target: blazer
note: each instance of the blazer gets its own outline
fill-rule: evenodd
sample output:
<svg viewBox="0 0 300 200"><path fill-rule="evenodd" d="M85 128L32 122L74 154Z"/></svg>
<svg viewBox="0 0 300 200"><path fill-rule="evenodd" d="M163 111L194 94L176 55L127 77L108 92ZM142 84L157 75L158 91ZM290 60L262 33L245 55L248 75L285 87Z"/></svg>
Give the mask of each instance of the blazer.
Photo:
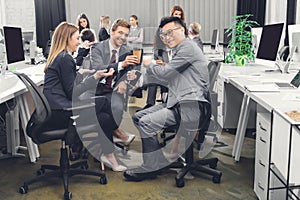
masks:
<svg viewBox="0 0 300 200"><path fill-rule="evenodd" d="M192 40L199 46L202 51L203 51L203 43L201 39L199 38L201 37L194 37Z"/></svg>
<svg viewBox="0 0 300 200"><path fill-rule="evenodd" d="M48 101L49 105L52 110L59 110L72 107L72 102L73 98L76 98L85 91L96 87L98 80L95 80L92 75L83 82L82 83L83 76L76 72L76 65L74 60L71 55L64 51L62 51L53 61L49 66L45 73L44 82L43 92Z"/></svg>
<svg viewBox="0 0 300 200"><path fill-rule="evenodd" d="M99 31L98 35L99 41L103 41L109 39L110 37L110 36L105 28L102 27Z"/></svg>
<svg viewBox="0 0 300 200"><path fill-rule="evenodd" d="M200 49L194 42L186 38L185 40L172 49L173 53L173 59L164 66L159 65L152 63L148 66L145 74L144 79L148 83L153 81L160 82L164 79L163 85L169 88L168 94L167 107L170 108L174 106L178 103L182 101L187 101L191 100L196 101L206 102L210 103L209 96L209 74L207 66L208 62L202 51Z"/></svg>
<svg viewBox="0 0 300 200"><path fill-rule="evenodd" d="M131 70L133 66L129 66L119 71L118 70L118 63L114 63L110 64L110 55L109 40L105 40L94 44L91 49L90 60L91 58L91 68L96 70L100 70L105 69L114 68L115 72L113 76L114 76L115 82L116 83L119 81L126 79L126 73ZM132 54L126 46L127 45L122 45L119 50L118 58L118 62L125 60L126 56Z"/></svg>

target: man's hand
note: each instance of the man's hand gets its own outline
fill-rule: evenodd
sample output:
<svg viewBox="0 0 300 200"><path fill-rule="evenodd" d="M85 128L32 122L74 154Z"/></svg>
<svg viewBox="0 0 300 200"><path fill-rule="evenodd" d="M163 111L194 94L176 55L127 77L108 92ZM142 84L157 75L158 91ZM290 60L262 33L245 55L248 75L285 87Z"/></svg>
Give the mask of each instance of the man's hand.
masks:
<svg viewBox="0 0 300 200"><path fill-rule="evenodd" d="M101 70L95 71L97 72L93 75L95 79L95 80L105 77L107 77L112 76L115 70L112 68L110 68L108 72L107 69Z"/></svg>
<svg viewBox="0 0 300 200"><path fill-rule="evenodd" d="M114 89L114 91L118 91L116 92L120 94L125 94L127 89L127 85L126 85L125 81L121 81Z"/></svg>
<svg viewBox="0 0 300 200"><path fill-rule="evenodd" d="M138 60L137 56L133 55L128 55L122 63L122 68L125 68L129 66L130 65L134 65L138 64Z"/></svg>
<svg viewBox="0 0 300 200"><path fill-rule="evenodd" d="M127 80L130 81L135 80L137 78L136 73L137 70L130 70L132 71L128 71L126 75L127 75Z"/></svg>
<svg viewBox="0 0 300 200"><path fill-rule="evenodd" d="M166 63L161 60L155 60L156 62L156 64L160 65L165 66Z"/></svg>
<svg viewBox="0 0 300 200"><path fill-rule="evenodd" d="M150 59L145 59L143 62L143 66L146 67L147 67L151 64L152 60Z"/></svg>

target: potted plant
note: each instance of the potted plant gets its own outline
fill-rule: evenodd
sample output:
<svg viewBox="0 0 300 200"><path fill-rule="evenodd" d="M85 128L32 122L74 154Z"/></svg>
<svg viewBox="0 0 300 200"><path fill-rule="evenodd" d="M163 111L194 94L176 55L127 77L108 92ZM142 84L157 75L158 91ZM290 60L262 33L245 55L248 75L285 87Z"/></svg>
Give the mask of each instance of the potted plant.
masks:
<svg viewBox="0 0 300 200"><path fill-rule="evenodd" d="M240 15L233 17L234 21L233 22L227 30L226 32L231 39L230 40L228 44L229 52L225 59L225 63L233 62L235 61L238 66L243 66L247 62L252 61L255 59L255 55L254 50L252 47L252 39L254 36L251 32L251 28L258 25L259 24L255 21L249 19L249 18L254 15L250 14L246 14L244 15Z"/></svg>

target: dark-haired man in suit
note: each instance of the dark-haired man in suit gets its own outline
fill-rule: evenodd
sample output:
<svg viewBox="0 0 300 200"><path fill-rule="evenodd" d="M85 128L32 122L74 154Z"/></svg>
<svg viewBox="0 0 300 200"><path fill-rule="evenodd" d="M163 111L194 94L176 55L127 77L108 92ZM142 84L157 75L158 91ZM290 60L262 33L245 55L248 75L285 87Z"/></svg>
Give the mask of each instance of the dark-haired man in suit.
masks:
<svg viewBox="0 0 300 200"><path fill-rule="evenodd" d="M131 70L132 66L137 64L138 60L136 56L130 54L130 52L124 44L126 42L129 32L130 28L130 24L126 20L122 19L118 19L113 22L110 32L110 39L99 42L92 46L91 51L91 68L96 70L114 68L115 72L113 76L109 78L103 80L99 82L96 92L96 95L106 96L110 100L111 104L111 110L115 121L117 125L120 125L124 109L124 96L126 92L127 88L125 81L126 77L126 73ZM118 142L131 143L135 137L134 135L130 134L128 135L120 131L119 132L115 132Z"/></svg>
<svg viewBox="0 0 300 200"><path fill-rule="evenodd" d="M143 78L146 82L152 79L157 81L161 80L165 81L169 90L167 102L163 104L155 105L147 109L138 112L133 115L133 121L140 133L142 142L143 156L143 165L137 168L125 171L123 175L129 181L141 181L146 179L155 178L158 170L167 167L169 163L163 154L157 138L157 132L164 128L174 125L179 125L179 129L177 134L185 134L184 127L197 128L198 124L210 117L209 79L209 74L207 66L208 62L199 47L192 41L186 38L184 25L178 17L167 17L162 20L160 24L160 36L162 40L173 52L172 60L164 65L153 64L151 60L144 60L144 65L147 69Z"/></svg>

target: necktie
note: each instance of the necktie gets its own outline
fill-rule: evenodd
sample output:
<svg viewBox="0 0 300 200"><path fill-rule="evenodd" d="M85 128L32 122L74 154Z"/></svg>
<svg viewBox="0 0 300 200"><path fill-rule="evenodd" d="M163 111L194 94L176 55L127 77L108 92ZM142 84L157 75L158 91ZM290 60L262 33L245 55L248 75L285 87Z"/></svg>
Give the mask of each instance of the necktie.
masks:
<svg viewBox="0 0 300 200"><path fill-rule="evenodd" d="M114 75L113 77L113 75L111 76L106 78L106 83L103 89L103 92L110 92L112 88L112 83ZM112 55L110 61L110 63L116 63L116 54L117 52L114 48L112 51Z"/></svg>

